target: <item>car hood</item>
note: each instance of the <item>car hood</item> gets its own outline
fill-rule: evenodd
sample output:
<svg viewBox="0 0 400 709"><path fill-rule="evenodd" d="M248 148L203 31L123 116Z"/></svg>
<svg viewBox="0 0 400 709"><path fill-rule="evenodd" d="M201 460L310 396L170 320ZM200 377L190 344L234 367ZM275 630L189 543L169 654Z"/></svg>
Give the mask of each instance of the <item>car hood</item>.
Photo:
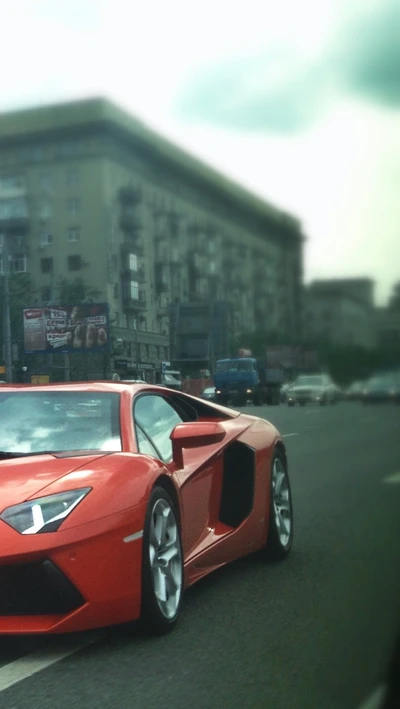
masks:
<svg viewBox="0 0 400 709"><path fill-rule="evenodd" d="M38 495L44 488L70 473L87 466L97 459L103 457L105 453L97 453L89 455L80 455L64 457L57 457L53 455L37 455L7 460L0 460L0 511Z"/></svg>
<svg viewBox="0 0 400 709"><path fill-rule="evenodd" d="M322 385L303 385L299 386L291 387L289 391L292 392L301 392L320 391L325 387Z"/></svg>

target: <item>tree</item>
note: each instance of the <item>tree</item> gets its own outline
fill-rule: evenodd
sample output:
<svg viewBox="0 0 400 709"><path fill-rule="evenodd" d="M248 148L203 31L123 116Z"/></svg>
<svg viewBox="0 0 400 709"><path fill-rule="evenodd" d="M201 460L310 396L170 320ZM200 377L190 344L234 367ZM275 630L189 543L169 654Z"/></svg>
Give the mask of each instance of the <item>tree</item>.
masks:
<svg viewBox="0 0 400 709"><path fill-rule="evenodd" d="M393 287L391 295L389 301L389 306L388 304L389 309L396 312L400 312L400 281L398 281Z"/></svg>
<svg viewBox="0 0 400 709"><path fill-rule="evenodd" d="M14 360L18 359L17 370L22 364L24 348L24 339L22 311L24 307L29 307L33 303L36 296L36 288L29 274L25 273L12 273L9 278L10 314L11 338L13 349ZM0 342L2 347L4 343L4 308L0 307ZM3 293L3 284L0 278L1 295ZM4 302L2 295L0 301Z"/></svg>
<svg viewBox="0 0 400 709"><path fill-rule="evenodd" d="M57 298L57 305L79 305L83 303L91 303L96 302L102 293L97 289L87 285L82 278L77 278L70 280L60 277L57 288L58 293Z"/></svg>

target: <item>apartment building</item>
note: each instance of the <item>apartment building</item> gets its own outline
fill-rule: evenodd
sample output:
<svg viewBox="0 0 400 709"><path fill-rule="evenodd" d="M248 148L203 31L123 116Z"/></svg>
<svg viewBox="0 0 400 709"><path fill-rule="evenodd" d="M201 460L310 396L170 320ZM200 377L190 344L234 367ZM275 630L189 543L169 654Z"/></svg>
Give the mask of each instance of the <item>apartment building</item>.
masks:
<svg viewBox="0 0 400 709"><path fill-rule="evenodd" d="M277 332L293 343L300 338L303 238L300 224L295 218L270 205L147 129L144 125L105 99L90 99L0 115L0 251L6 237L12 272L29 272L40 291L35 304L58 303L60 278L80 278L98 293L98 301L108 301L112 318L113 352L132 367L139 362L156 371L169 356L169 303L214 299L229 304L231 335L256 328L268 332Z"/></svg>
<svg viewBox="0 0 400 709"><path fill-rule="evenodd" d="M356 278L352 279L335 279L317 280L311 283L306 290L305 315L307 336L312 339L329 342L337 346L355 345L370 349L376 345L374 299L374 282L367 278Z"/></svg>

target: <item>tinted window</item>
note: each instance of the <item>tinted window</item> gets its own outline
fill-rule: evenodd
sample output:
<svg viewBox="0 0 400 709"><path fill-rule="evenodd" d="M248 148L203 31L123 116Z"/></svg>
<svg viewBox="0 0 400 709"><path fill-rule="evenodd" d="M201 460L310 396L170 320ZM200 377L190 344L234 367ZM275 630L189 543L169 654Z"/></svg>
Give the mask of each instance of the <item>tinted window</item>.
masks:
<svg viewBox="0 0 400 709"><path fill-rule="evenodd" d="M136 434L137 438L138 450L142 453L154 457L158 458L159 454L145 434L137 425L136 427Z"/></svg>
<svg viewBox="0 0 400 709"><path fill-rule="evenodd" d="M175 426L183 421L176 411L165 399L160 396L154 395L142 395L136 401L134 407L134 417L135 421L142 430L146 435L157 450L161 458L166 461L172 459L172 443L170 439L170 435ZM148 450L144 450L145 443L138 438L138 447L141 452L148 453Z"/></svg>
<svg viewBox="0 0 400 709"><path fill-rule="evenodd" d="M0 393L0 449L9 452L34 453L47 450L56 451L91 450L118 451L122 450L119 420L119 394L113 393L73 391L44 391Z"/></svg>

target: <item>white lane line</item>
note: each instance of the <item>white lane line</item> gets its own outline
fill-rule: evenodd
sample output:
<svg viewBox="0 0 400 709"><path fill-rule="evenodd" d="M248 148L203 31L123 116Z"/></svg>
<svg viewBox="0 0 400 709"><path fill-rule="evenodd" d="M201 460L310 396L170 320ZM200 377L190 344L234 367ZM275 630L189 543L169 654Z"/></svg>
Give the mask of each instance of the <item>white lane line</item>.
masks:
<svg viewBox="0 0 400 709"><path fill-rule="evenodd" d="M398 472L383 478L382 482L386 484L400 484L400 472Z"/></svg>
<svg viewBox="0 0 400 709"><path fill-rule="evenodd" d="M384 701L386 692L386 687L380 685L367 699L367 700L360 705L358 709L381 709L383 701Z"/></svg>
<svg viewBox="0 0 400 709"><path fill-rule="evenodd" d="M39 649L32 653L10 663L0 668L0 693L19 682L45 669L67 657L96 642L104 638L105 634L101 633L83 641L61 646L58 648L53 646L46 648Z"/></svg>
<svg viewBox="0 0 400 709"><path fill-rule="evenodd" d="M287 434L283 434L283 439L284 437L297 436L301 434L299 433L289 433Z"/></svg>

